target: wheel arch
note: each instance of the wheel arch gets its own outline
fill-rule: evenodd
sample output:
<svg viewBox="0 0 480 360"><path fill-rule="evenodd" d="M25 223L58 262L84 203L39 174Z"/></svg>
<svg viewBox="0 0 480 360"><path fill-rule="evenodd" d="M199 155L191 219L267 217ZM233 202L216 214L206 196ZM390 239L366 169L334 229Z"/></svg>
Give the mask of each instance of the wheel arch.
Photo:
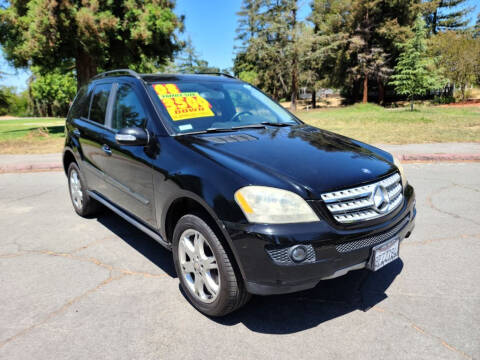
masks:
<svg viewBox="0 0 480 360"><path fill-rule="evenodd" d="M63 166L65 174L68 174L68 169L71 163L74 162L78 165L78 163L73 153L70 149L66 149L64 152L63 157Z"/></svg>
<svg viewBox="0 0 480 360"><path fill-rule="evenodd" d="M175 226L181 217L188 214L196 215L206 222L219 237L219 239L225 247L225 249L232 259L234 264L235 270L239 272L244 280L245 280L244 272L240 261L239 260L232 242L221 220L216 216L214 211L206 204L204 204L200 199L196 199L192 196L183 194L183 195L176 198L169 205L162 223L166 240L171 243Z"/></svg>

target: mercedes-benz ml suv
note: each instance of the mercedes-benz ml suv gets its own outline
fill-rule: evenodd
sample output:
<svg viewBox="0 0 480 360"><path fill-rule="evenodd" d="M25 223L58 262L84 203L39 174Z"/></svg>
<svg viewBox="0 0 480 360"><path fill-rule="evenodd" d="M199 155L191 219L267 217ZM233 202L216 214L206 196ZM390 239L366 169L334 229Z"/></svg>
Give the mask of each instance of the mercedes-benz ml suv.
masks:
<svg viewBox="0 0 480 360"><path fill-rule="evenodd" d="M66 123L66 139L63 160L74 210L81 216L90 216L103 207L107 207L172 251L175 266L182 288L190 301L199 311L212 316L221 316L238 308L247 302L251 294L267 295L289 293L314 287L319 281L344 275L351 270L366 268L375 271L398 258L400 242L412 232L416 213L414 191L407 181L401 166L389 153L355 140L305 124L255 87L227 75L141 75L129 70L117 70L98 75L79 91L69 112Z"/></svg>

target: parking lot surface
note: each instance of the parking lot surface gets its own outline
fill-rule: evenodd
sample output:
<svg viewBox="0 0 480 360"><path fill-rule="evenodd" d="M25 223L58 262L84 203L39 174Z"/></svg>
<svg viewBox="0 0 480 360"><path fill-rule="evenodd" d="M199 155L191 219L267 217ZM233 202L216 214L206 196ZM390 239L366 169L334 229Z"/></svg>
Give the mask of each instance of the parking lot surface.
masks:
<svg viewBox="0 0 480 360"><path fill-rule="evenodd" d="M407 176L416 189L418 214L413 235L402 244L399 260L374 273L363 270L352 272L341 278L321 282L315 289L283 296L255 297L242 309L224 318L211 319L197 312L182 295L169 252L117 216L107 211L98 218L83 219L76 215L70 203L64 174L60 172L9 174L0 174L0 359L7 359L279 359L293 358L338 359L468 359L480 357L480 163L406 164Z"/></svg>

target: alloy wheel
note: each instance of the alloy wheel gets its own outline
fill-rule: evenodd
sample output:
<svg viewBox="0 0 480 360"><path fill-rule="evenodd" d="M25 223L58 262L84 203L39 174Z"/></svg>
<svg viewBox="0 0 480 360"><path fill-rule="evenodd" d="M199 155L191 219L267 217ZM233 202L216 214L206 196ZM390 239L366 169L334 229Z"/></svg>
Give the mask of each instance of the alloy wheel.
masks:
<svg viewBox="0 0 480 360"><path fill-rule="evenodd" d="M213 302L218 296L220 289L220 278L218 266L216 258L206 238L199 232L193 229L187 229L182 234L179 241L178 252L178 257L182 276L187 287L194 296L201 301L207 303Z"/></svg>
<svg viewBox="0 0 480 360"><path fill-rule="evenodd" d="M83 193L81 184L78 172L76 170L72 170L70 174L70 189L72 200L76 208L81 209L82 209L83 205Z"/></svg>

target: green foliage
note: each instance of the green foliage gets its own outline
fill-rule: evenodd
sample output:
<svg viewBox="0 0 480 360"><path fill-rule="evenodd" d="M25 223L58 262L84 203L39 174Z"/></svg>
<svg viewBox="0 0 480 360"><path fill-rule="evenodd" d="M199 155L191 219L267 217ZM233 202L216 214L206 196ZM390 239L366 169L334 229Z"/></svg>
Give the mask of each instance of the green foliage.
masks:
<svg viewBox="0 0 480 360"><path fill-rule="evenodd" d="M465 100L465 91L468 85L474 84L480 73L480 38L474 36L472 32L461 32L447 31L436 36L432 41L432 51L438 57L441 74L460 89L461 96L461 100Z"/></svg>
<svg viewBox="0 0 480 360"><path fill-rule="evenodd" d="M411 36L411 27L419 10L419 0L408 0L404 1L388 0L313 0L312 5L312 12L309 18L315 26L315 53L317 79L325 86L340 88L350 101L357 101L361 92L365 102L368 91L372 88L372 81L378 92L378 103L383 101L383 89L388 80L399 54L398 42L403 42Z"/></svg>
<svg viewBox="0 0 480 360"><path fill-rule="evenodd" d="M440 32L451 30L457 30L465 28L468 24L469 20L467 16L474 8L466 6L468 0L426 0L424 5L426 22L429 30L432 34L436 34Z"/></svg>
<svg viewBox="0 0 480 360"><path fill-rule="evenodd" d="M256 86L258 83L258 74L253 70L247 70L245 71L241 71L238 75L239 78L244 81Z"/></svg>
<svg viewBox="0 0 480 360"><path fill-rule="evenodd" d="M414 37L402 44L401 47L403 51L400 56L397 64L395 68L395 73L392 77L391 84L395 86L395 89L398 94L405 95L411 102L411 110L413 110L413 101L416 96L425 95L428 91L443 87L444 83L437 73L432 69L433 65L432 59L427 56L426 39L426 33L425 22L418 16L414 26Z"/></svg>
<svg viewBox="0 0 480 360"><path fill-rule="evenodd" d="M309 48L302 45L304 30L304 24L298 21L298 0L244 0L241 9L238 13L240 18L237 30L237 39L241 41L240 51L236 55L234 71L237 75L246 71L257 74L256 79L257 83L262 89L271 94L277 99L284 97L290 97L293 109L295 108L299 84L299 73L302 66L300 60L306 58L304 51Z"/></svg>
<svg viewBox="0 0 480 360"><path fill-rule="evenodd" d="M175 31L183 28L183 18L178 18L174 13L174 0L85 1L81 0L64 1L48 0L10 0L8 8L0 9L0 42L7 58L15 67L38 66L41 73L46 73L55 68L67 68L73 64L76 71L78 83L82 85L100 69L124 68L131 66L139 68L150 68L162 66L181 45L176 38Z"/></svg>
<svg viewBox="0 0 480 360"><path fill-rule="evenodd" d="M28 115L28 95L26 91L21 93L17 93L15 87L0 86L0 115L24 116Z"/></svg>
<svg viewBox="0 0 480 360"><path fill-rule="evenodd" d="M443 95L441 96L435 96L432 101L432 104L446 104L455 103L455 96Z"/></svg>
<svg viewBox="0 0 480 360"><path fill-rule="evenodd" d="M76 82L73 73L63 74L56 72L43 75L35 75L33 81L30 85L30 93L32 98L33 108L36 115L43 116L66 116L70 104L76 93Z"/></svg>

